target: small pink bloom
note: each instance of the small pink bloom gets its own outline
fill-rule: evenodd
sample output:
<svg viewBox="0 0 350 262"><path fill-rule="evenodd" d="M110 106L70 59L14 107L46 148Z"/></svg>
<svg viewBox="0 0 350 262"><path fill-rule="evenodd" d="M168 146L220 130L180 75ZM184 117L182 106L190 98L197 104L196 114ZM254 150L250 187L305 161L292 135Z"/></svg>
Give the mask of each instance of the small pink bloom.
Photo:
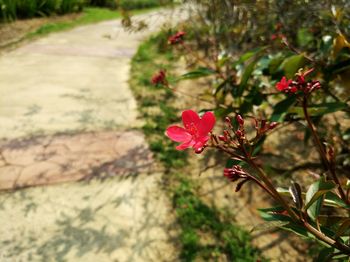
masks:
<svg viewBox="0 0 350 262"><path fill-rule="evenodd" d="M167 83L166 78L166 74L165 70L160 70L160 71L153 75L151 80L152 84L156 85L161 84L166 85Z"/></svg>
<svg viewBox="0 0 350 262"><path fill-rule="evenodd" d="M275 34L272 34L271 36L271 40L276 40L279 36Z"/></svg>
<svg viewBox="0 0 350 262"><path fill-rule="evenodd" d="M180 43L183 41L183 37L184 37L186 33L184 31L180 31L178 32L174 35L169 37L168 39L168 43L172 45Z"/></svg>
<svg viewBox="0 0 350 262"><path fill-rule="evenodd" d="M190 147L194 148L196 152L200 153L209 139L209 134L212 130L215 124L215 115L211 112L207 112L200 118L197 113L191 110L187 110L182 112L182 119L184 127L175 126L171 126L166 129L166 135L172 140L176 142L181 142L181 144L175 148L178 150L183 150Z"/></svg>
<svg viewBox="0 0 350 262"><path fill-rule="evenodd" d="M281 79L281 81L276 84L276 88L280 91L284 92L288 92L295 93L297 90L297 88L293 86L291 86L292 82L292 80L287 80L285 76Z"/></svg>

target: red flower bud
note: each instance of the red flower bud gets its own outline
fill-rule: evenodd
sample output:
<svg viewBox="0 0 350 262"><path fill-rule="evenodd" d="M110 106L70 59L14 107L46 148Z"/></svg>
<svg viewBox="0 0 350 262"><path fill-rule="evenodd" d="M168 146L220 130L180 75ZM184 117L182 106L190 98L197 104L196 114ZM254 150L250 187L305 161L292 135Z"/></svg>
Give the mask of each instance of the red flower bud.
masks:
<svg viewBox="0 0 350 262"><path fill-rule="evenodd" d="M244 125L244 120L241 115L238 114L236 117L236 120L241 127Z"/></svg>
<svg viewBox="0 0 350 262"><path fill-rule="evenodd" d="M228 141L227 136L223 135L220 135L219 134L218 139L224 142L227 142Z"/></svg>
<svg viewBox="0 0 350 262"><path fill-rule="evenodd" d="M238 138L240 138L244 137L244 132L240 131L242 130L237 130L235 133Z"/></svg>
<svg viewBox="0 0 350 262"><path fill-rule="evenodd" d="M199 154L203 152L205 148L206 147L199 147L201 148L196 148L195 151L196 154Z"/></svg>
<svg viewBox="0 0 350 262"><path fill-rule="evenodd" d="M269 125L268 129L271 130L275 128L275 126L276 128L279 123L277 122L271 122Z"/></svg>
<svg viewBox="0 0 350 262"><path fill-rule="evenodd" d="M225 122L228 126L232 126L231 119L229 117L225 117Z"/></svg>
<svg viewBox="0 0 350 262"><path fill-rule="evenodd" d="M160 70L160 71L153 75L151 80L152 84L156 85L163 84L161 85L165 85L167 84L166 75L166 71L164 70Z"/></svg>
<svg viewBox="0 0 350 262"><path fill-rule="evenodd" d="M183 37L184 37L186 33L182 31L179 32L172 36L168 38L168 43L172 45L179 44L177 43L182 43L183 41Z"/></svg>

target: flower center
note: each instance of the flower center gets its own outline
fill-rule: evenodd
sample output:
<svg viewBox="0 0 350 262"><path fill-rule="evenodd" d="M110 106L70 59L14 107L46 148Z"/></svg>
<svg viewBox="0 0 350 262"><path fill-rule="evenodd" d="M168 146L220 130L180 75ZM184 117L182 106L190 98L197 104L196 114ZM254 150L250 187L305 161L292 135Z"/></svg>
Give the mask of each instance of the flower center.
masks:
<svg viewBox="0 0 350 262"><path fill-rule="evenodd" d="M198 130L196 126L195 127L194 123L191 123L189 127L188 126L188 131L194 138L198 136Z"/></svg>

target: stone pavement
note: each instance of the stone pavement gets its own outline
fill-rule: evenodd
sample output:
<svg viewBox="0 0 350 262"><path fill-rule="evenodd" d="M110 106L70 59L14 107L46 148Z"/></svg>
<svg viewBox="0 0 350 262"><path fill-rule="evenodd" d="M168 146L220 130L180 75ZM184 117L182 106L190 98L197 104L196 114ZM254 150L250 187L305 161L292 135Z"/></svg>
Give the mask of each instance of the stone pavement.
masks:
<svg viewBox="0 0 350 262"><path fill-rule="evenodd" d="M152 155L147 146L142 135L137 131L109 131L111 132L86 133L71 135L63 135L44 137L22 140L13 140L0 144L2 151L0 157L0 189L16 189L25 187L51 184L63 182L83 180L90 180L94 178L102 179L109 177L133 174L149 174L155 171L154 169Z"/></svg>
<svg viewBox="0 0 350 262"><path fill-rule="evenodd" d="M80 27L64 32L52 34L36 41L22 46L13 51L0 56L0 122L2 126L0 133L0 138L13 138L41 134L52 134L66 132L106 129L123 127L132 128L140 124L136 119L137 114L136 103L128 86L128 81L131 59L141 41L153 32L158 31L165 21L171 16L181 19L179 12L173 14L172 11L160 11L137 16L137 20L145 19L149 25L148 29L138 33L131 33L124 31L119 19Z"/></svg>
<svg viewBox="0 0 350 262"><path fill-rule="evenodd" d="M124 31L119 20L79 27L69 31L53 34L22 46L0 56L0 140L0 189L6 190L0 194L0 261L176 261L176 226L170 203L161 185L161 174L153 164L153 160L142 133L134 129L143 123L137 119L136 103L128 86L128 76L131 58L136 51L139 43L153 32L158 30L164 22L168 21L172 11L164 10L138 16L137 19L147 19L150 28L142 32L132 34ZM182 16L177 10L174 15L178 21Z"/></svg>

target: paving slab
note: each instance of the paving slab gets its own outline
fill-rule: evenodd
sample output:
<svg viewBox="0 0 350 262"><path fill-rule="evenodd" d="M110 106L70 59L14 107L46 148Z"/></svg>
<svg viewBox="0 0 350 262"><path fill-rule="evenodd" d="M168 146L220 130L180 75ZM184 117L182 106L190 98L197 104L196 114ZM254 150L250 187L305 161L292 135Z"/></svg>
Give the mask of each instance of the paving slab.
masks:
<svg viewBox="0 0 350 262"><path fill-rule="evenodd" d="M169 200L160 189L161 173L152 175L126 176L119 176L103 180L96 179L88 182L70 183L44 187L39 187L21 190L14 193L0 193L0 261L4 262L25 261L60 262L66 261L105 262L116 261L120 262L149 261L176 261L177 254L176 249L177 245L175 241L177 233L174 215L171 211Z"/></svg>
<svg viewBox="0 0 350 262"><path fill-rule="evenodd" d="M67 31L53 34L22 46L0 56L0 122L2 126L0 130L0 138L16 138L31 135L54 134L59 132L90 131L123 128L139 127L142 122L137 120L137 113L136 102L128 86L130 62L140 43L153 32L157 32L173 13L177 21L181 18L180 11L164 10L154 12L137 16L135 20L146 20L149 26L146 30L131 33L124 30L121 24L121 20L114 20L80 27Z"/></svg>
<svg viewBox="0 0 350 262"><path fill-rule="evenodd" d="M162 188L162 175L154 165L154 160L142 133L133 129L143 124L137 117L136 102L128 86L128 82L131 58L142 40L159 29L173 11L159 11L138 16L137 19L147 19L149 26L145 31L134 33L124 31L119 20L109 21L77 28L69 31L53 34L22 46L0 56L0 159L0 204L0 261L84 261L89 262L130 261L176 261L178 256L176 220L169 198ZM175 16L178 22L181 17L178 12Z"/></svg>
<svg viewBox="0 0 350 262"><path fill-rule="evenodd" d="M0 144L1 151L0 166L0 190L4 189L9 190L32 186L45 185L73 181L86 180L96 178L104 178L134 174L149 174L155 171L153 158L142 133L139 131L121 131L117 132L111 132L85 133L73 135L61 135L50 137L40 137L33 139L22 139L7 141Z"/></svg>

